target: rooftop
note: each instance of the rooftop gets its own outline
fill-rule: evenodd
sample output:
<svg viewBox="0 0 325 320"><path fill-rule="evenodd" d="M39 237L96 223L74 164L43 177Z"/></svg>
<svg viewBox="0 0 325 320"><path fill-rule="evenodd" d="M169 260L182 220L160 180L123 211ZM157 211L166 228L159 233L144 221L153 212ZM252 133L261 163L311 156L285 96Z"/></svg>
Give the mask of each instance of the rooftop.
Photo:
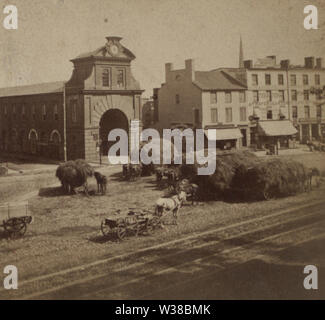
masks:
<svg viewBox="0 0 325 320"><path fill-rule="evenodd" d="M31 95L41 94L54 93L58 93L63 92L64 82L62 81L57 81L55 82L43 83L37 84L20 86L14 87L0 88L0 97L20 96Z"/></svg>
<svg viewBox="0 0 325 320"><path fill-rule="evenodd" d="M195 71L195 79L194 83L198 86L203 90L244 90L247 88L244 83L239 81L227 73L222 70L214 70L210 71Z"/></svg>

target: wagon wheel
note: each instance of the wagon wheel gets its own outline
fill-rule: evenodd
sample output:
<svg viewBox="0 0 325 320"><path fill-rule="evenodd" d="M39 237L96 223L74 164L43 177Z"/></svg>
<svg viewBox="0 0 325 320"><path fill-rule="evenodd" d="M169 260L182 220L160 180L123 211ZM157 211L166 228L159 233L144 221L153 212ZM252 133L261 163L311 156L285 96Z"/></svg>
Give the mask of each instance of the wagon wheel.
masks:
<svg viewBox="0 0 325 320"><path fill-rule="evenodd" d="M131 230L132 236L133 234L136 238L137 237L139 233L140 227L138 222L135 223L134 223L130 226L129 230Z"/></svg>
<svg viewBox="0 0 325 320"><path fill-rule="evenodd" d="M157 216L153 216L155 217L151 217L153 218L147 221L146 229L148 234L152 234L154 230L158 228L161 224L161 221L159 217Z"/></svg>
<svg viewBox="0 0 325 320"><path fill-rule="evenodd" d="M124 223L120 223L119 225L118 223L117 230L117 235L120 240L123 240L125 238L127 231L126 225Z"/></svg>
<svg viewBox="0 0 325 320"><path fill-rule="evenodd" d="M23 236L25 233L27 229L27 225L24 219L16 218L12 218L3 223L4 229L8 232L9 236L13 238L17 238Z"/></svg>
<svg viewBox="0 0 325 320"><path fill-rule="evenodd" d="M112 229L111 228L106 222L104 219L101 223L101 230L103 234L105 237L109 236L109 233L110 235Z"/></svg>

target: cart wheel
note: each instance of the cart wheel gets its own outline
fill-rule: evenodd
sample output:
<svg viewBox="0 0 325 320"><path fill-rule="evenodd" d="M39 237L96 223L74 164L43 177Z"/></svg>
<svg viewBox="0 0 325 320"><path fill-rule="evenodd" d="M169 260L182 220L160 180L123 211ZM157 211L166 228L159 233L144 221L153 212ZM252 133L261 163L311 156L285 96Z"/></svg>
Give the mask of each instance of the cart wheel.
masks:
<svg viewBox="0 0 325 320"><path fill-rule="evenodd" d="M117 230L117 235L120 240L123 240L125 238L127 230L125 225L124 223L120 223L119 225L118 223Z"/></svg>
<svg viewBox="0 0 325 320"><path fill-rule="evenodd" d="M108 224L107 225L105 220L104 219L101 223L101 230L104 236L107 237L108 237L111 232L111 230L112 230Z"/></svg>
<svg viewBox="0 0 325 320"><path fill-rule="evenodd" d="M138 236L140 227L138 222L137 222L133 224L131 228L132 234L136 237Z"/></svg>
<svg viewBox="0 0 325 320"><path fill-rule="evenodd" d="M24 220L24 219L17 218L13 218L8 220L4 223L4 228L8 233L11 238L18 238L24 235L27 229L27 226L25 221Z"/></svg>
<svg viewBox="0 0 325 320"><path fill-rule="evenodd" d="M151 220L148 219L146 229L148 234L152 234L154 230L158 228L161 224L161 221L159 217L158 216L154 216L154 218L153 216Z"/></svg>

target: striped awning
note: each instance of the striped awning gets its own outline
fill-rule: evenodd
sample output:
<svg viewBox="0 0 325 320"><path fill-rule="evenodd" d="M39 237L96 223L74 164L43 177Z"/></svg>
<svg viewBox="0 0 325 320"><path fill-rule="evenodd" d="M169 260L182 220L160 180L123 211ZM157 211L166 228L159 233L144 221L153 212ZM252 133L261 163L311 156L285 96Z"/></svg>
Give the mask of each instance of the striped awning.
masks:
<svg viewBox="0 0 325 320"><path fill-rule="evenodd" d="M219 129L206 129L205 132L206 135L209 140L213 140L214 139L218 141L223 140L236 140L243 137L241 131L237 128L221 128Z"/></svg>
<svg viewBox="0 0 325 320"><path fill-rule="evenodd" d="M291 121L287 120L272 120L268 121L260 121L258 124L262 132L260 132L266 136L287 136L296 134L297 132L296 128L293 125Z"/></svg>

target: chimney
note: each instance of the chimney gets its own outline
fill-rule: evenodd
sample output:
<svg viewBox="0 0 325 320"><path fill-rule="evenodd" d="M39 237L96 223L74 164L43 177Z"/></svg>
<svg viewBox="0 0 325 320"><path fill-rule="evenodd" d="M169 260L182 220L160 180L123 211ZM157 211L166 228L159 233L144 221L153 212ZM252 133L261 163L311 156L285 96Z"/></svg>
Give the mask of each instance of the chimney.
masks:
<svg viewBox="0 0 325 320"><path fill-rule="evenodd" d="M287 60L282 60L280 61L280 65L281 69L289 69L290 64L290 60L286 59Z"/></svg>
<svg viewBox="0 0 325 320"><path fill-rule="evenodd" d="M195 71L194 60L192 59L189 59L185 60L185 67L187 75L191 78L191 81L195 81Z"/></svg>
<svg viewBox="0 0 325 320"><path fill-rule="evenodd" d="M170 73L173 69L173 64L171 63L166 63L165 66L165 81L168 82L170 74Z"/></svg>
<svg viewBox="0 0 325 320"><path fill-rule="evenodd" d="M322 67L322 58L317 58L316 61L316 67L317 69L321 69Z"/></svg>
<svg viewBox="0 0 325 320"><path fill-rule="evenodd" d="M314 68L315 61L314 57L305 57L305 68Z"/></svg>
<svg viewBox="0 0 325 320"><path fill-rule="evenodd" d="M266 57L270 59L273 61L274 65L276 64L276 56L275 55L271 55Z"/></svg>
<svg viewBox="0 0 325 320"><path fill-rule="evenodd" d="M251 69L253 66L253 61L251 60L245 60L244 63L244 68L249 69Z"/></svg>

